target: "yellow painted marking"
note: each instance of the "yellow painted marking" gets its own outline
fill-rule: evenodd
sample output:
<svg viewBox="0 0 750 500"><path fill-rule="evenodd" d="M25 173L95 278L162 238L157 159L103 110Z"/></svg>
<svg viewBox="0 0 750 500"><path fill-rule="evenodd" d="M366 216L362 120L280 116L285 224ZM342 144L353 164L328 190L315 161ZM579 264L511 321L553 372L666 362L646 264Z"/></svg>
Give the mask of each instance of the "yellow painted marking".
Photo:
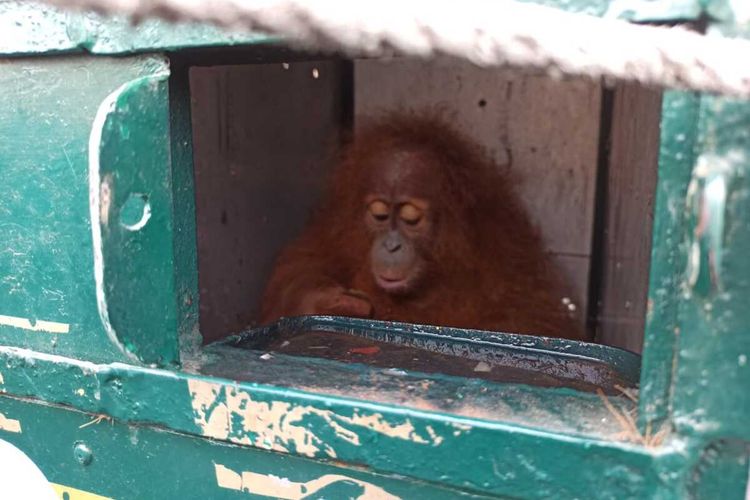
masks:
<svg viewBox="0 0 750 500"><path fill-rule="evenodd" d="M20 433L22 432L21 428L21 424L19 420L8 418L0 412L0 430L16 433Z"/></svg>
<svg viewBox="0 0 750 500"><path fill-rule="evenodd" d="M0 325L4 325L36 332L42 332L58 334L62 334L69 333L70 325L68 324L50 321L38 320L32 323L31 319L4 315L0 315Z"/></svg>
<svg viewBox="0 0 750 500"><path fill-rule="evenodd" d="M293 500L307 498L327 486L342 481L358 484L364 490L357 500L398 500L399 497L394 496L376 485L347 476L338 474L327 474L306 482L295 482L274 475L257 473L249 471L238 473L221 464L214 464L218 487L249 493L247 494L258 495L287 500Z"/></svg>
<svg viewBox="0 0 750 500"><path fill-rule="evenodd" d="M64 498L63 494L67 493L67 498L70 500L113 500L109 497L106 497L82 490L55 483L50 483L53 488L60 498Z"/></svg>
<svg viewBox="0 0 750 500"><path fill-rule="evenodd" d="M385 436L430 446L439 446L444 440L433 429L429 429L427 434L420 434L408 418L397 424L391 423L380 413L361 414L356 410L352 416L337 415L334 411L280 401L254 401L250 394L235 387L206 381L192 379L188 381L195 422L201 429L204 436L281 452L288 452L293 448L298 454L313 457L321 453L336 459L336 452L325 440L319 437L305 421L309 417L316 417L327 423L338 437L354 445L362 445L359 434L363 430L369 430Z"/></svg>

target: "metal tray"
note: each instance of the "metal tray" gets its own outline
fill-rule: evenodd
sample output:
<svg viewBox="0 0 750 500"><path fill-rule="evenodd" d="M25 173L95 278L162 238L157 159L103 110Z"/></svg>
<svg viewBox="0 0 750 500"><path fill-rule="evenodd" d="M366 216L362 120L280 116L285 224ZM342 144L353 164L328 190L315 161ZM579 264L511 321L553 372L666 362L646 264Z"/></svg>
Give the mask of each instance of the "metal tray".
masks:
<svg viewBox="0 0 750 500"><path fill-rule="evenodd" d="M537 336L328 316L307 316L282 319L268 326L252 329L226 339L220 343L246 349L271 351L288 355L335 359L339 361L369 364L393 370L440 373L490 380L496 382L514 382L535 385L565 387L592 391L599 388L608 393L615 393L623 389L637 387L640 371L640 356L629 351L592 343ZM367 350L363 345L376 345L381 357L355 354ZM343 357L341 344L352 344L354 355ZM310 351L305 351L305 342L319 342L322 346L306 346ZM419 360L413 367L410 359ZM296 341L298 346L289 348ZM350 339L341 336L355 337Z"/></svg>

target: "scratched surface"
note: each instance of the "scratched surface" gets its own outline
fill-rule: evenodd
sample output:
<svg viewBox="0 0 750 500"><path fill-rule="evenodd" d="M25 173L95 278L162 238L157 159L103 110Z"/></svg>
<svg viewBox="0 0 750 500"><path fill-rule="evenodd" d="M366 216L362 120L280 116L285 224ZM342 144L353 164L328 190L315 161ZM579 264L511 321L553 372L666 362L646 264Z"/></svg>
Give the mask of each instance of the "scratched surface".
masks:
<svg viewBox="0 0 750 500"><path fill-rule="evenodd" d="M94 360L115 360L125 358L107 335L97 302L90 204L89 141L97 112L107 96L127 82L163 71L165 66L161 59L145 57L117 59L82 57L3 60L0 75L0 133L0 169L4 189L0 202L0 344L30 347L43 352L57 353ZM139 185L138 171L145 173L151 160L162 162L151 166L153 175L165 171L164 156L151 155L153 148L145 148L149 142L131 143L135 146L144 146L143 153L121 148L105 160L108 173L129 167L127 183ZM109 123L104 133L104 139L121 137L121 133L142 134L137 123L123 123L126 112L118 115L120 120L115 128ZM128 197L125 189L118 189L119 197L112 207L114 231L104 231L104 241L112 234L127 232L115 216ZM123 315L133 315L131 305L121 301L112 313L112 322L122 321ZM169 145L166 133L153 139ZM128 249L137 251L137 242L130 241ZM169 216L161 212L152 222ZM144 279L152 274L143 270ZM101 290L105 295L116 290ZM150 195L157 186L148 187ZM106 272L116 271L112 266Z"/></svg>

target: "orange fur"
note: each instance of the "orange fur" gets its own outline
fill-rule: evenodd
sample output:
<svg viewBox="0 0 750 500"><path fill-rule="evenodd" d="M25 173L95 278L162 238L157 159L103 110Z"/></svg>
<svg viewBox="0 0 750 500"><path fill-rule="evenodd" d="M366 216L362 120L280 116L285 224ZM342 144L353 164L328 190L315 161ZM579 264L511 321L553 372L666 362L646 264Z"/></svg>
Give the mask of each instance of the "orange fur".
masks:
<svg viewBox="0 0 750 500"><path fill-rule="evenodd" d="M283 316L325 312L303 307L306 297L334 286L356 290L367 298L346 301L369 300L371 309L360 303L344 309L379 319L438 325L485 329L579 339L583 337L580 327L570 318L561 301L568 294L558 271L544 252L542 244L514 192L510 180L469 140L432 115L393 114L366 127L346 149L333 172L324 199L300 237L282 252L267 286L262 307L261 321L266 324ZM392 296L378 288L371 276L369 254L372 240L363 223L364 201L380 152L418 150L429 153L436 182L442 186L440 199L430 200L439 217L439 226L427 261L429 277L425 285L406 297Z"/></svg>

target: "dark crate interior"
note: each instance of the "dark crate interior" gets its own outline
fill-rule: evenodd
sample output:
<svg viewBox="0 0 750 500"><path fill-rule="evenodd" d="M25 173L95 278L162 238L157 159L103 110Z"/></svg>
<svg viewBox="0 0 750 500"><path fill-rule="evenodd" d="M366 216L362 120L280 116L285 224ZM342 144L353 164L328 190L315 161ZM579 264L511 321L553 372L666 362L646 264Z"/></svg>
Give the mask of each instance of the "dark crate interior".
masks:
<svg viewBox="0 0 750 500"><path fill-rule="evenodd" d="M256 327L259 301L278 251L300 232L320 195L331 160L346 137L367 117L388 109L441 109L451 122L473 137L501 166L512 159L511 172L528 212L543 236L546 249L566 275L574 293L568 298L580 328L596 343L641 352L649 268L652 209L659 141L661 92L629 84L608 88L598 82L580 79L553 80L545 76L509 70L484 69L450 59L326 60L282 60L250 64L238 61L216 66L195 65L190 71L198 240L201 333L206 344ZM424 347L387 345L388 340L341 334L323 329L306 338L288 330L260 343L243 343L243 347L282 356L320 357L385 369L394 368L547 386L571 386L538 373L530 377L517 365L487 373L477 360L455 358L452 368L446 353L425 351ZM571 387L588 390L581 381ZM618 384L616 375L607 383Z"/></svg>

